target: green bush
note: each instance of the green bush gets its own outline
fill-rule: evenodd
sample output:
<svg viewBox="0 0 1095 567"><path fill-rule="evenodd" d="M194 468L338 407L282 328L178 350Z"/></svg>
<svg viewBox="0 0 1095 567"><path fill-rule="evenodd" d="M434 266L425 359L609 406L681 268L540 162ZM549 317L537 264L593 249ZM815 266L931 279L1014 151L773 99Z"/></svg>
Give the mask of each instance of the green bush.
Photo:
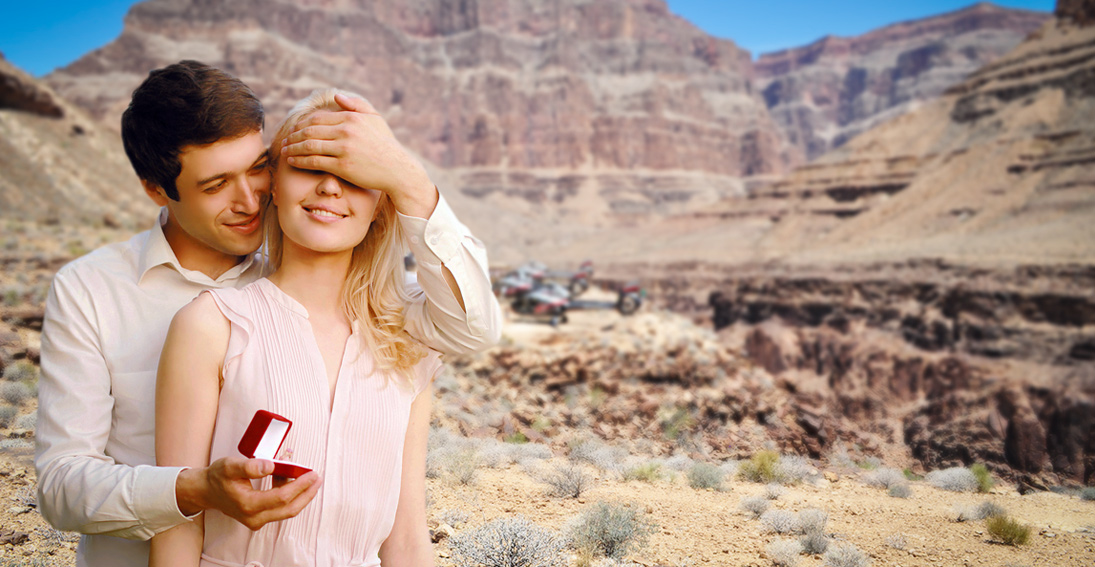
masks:
<svg viewBox="0 0 1095 567"><path fill-rule="evenodd" d="M622 505L599 502L581 514L569 532L569 539L576 549L589 551L596 555L621 560L630 553L641 551L646 545L650 535L655 531L656 525L649 521L633 508Z"/></svg>
<svg viewBox="0 0 1095 567"><path fill-rule="evenodd" d="M906 467L903 471L905 478L910 481L919 481L924 479L924 477L913 472L910 468Z"/></svg>
<svg viewBox="0 0 1095 567"><path fill-rule="evenodd" d="M995 515L987 518L985 523L987 531L992 538L1007 545L1017 546L1026 544L1029 540L1031 532L1031 527L1020 523L1005 515Z"/></svg>
<svg viewBox="0 0 1095 567"><path fill-rule="evenodd" d="M1080 499L1087 501L1095 501L1095 487L1085 487L1080 494Z"/></svg>
<svg viewBox="0 0 1095 567"><path fill-rule="evenodd" d="M653 461L633 467L624 472L624 480L637 480L649 483L653 483L662 478L662 466L660 462Z"/></svg>
<svg viewBox="0 0 1095 567"><path fill-rule="evenodd" d="M739 474L744 480L766 484L773 482L778 482L781 480L779 472L779 454L773 451L759 451L749 460L741 463L739 467Z"/></svg>
<svg viewBox="0 0 1095 567"><path fill-rule="evenodd" d="M977 463L970 467L970 470L976 478L978 485L978 491L984 493L991 492L994 486L994 481L991 474L985 465L981 463Z"/></svg>
<svg viewBox="0 0 1095 567"><path fill-rule="evenodd" d="M716 490L721 490L724 473L720 467L706 463L699 462L694 464L687 474L689 484L692 488L701 490L710 488Z"/></svg>
<svg viewBox="0 0 1095 567"><path fill-rule="evenodd" d="M28 382L37 381L39 374L38 368L33 364L27 361L19 361L3 369L3 378L5 381L16 382Z"/></svg>
<svg viewBox="0 0 1095 567"><path fill-rule="evenodd" d="M528 443L529 439L525 434L519 431L514 431L514 432L505 436L503 440L505 443L516 444L523 444Z"/></svg>

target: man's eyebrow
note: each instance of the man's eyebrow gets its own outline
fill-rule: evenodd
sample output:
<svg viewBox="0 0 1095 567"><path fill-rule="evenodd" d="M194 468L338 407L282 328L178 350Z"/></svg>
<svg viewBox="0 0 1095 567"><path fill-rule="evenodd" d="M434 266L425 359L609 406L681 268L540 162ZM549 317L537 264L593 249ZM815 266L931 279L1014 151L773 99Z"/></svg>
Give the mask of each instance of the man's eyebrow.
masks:
<svg viewBox="0 0 1095 567"><path fill-rule="evenodd" d="M230 174L227 172L220 172L199 180L196 184L200 186L204 185L215 180L228 177ZM249 169L254 167L263 161L268 159L269 155L269 150L267 149L254 160Z"/></svg>

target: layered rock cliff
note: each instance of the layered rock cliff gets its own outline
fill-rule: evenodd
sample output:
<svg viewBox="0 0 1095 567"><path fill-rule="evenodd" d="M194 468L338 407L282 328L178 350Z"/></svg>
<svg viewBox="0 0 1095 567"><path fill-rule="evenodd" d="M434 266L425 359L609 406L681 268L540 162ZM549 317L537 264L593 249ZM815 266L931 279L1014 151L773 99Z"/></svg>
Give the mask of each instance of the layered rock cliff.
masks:
<svg viewBox="0 0 1095 567"><path fill-rule="evenodd" d="M537 217L574 217L589 223L619 215L681 209L741 190L740 177L781 172L797 158L787 149L752 85L750 56L729 41L713 38L669 13L663 0L559 0L547 3L531 0L419 0L412 2L330 3L151 0L132 7L120 38L47 77L53 88L106 122L115 123L132 89L151 69L188 57L226 68L250 84L267 106L270 125L278 122L292 103L317 87L336 86L364 94L387 117L399 138L429 161L451 172L458 188L469 196L507 203L512 211L534 211Z"/></svg>
<svg viewBox="0 0 1095 567"><path fill-rule="evenodd" d="M958 11L929 18L890 25L857 37L850 38L827 36L807 46L761 55L755 63L757 89L763 93L768 108L791 143L802 150L808 159L813 159L846 142L856 135L940 95L949 87L962 81L966 76L1009 51L1049 18L1049 14L1000 8L991 4L981 3Z"/></svg>

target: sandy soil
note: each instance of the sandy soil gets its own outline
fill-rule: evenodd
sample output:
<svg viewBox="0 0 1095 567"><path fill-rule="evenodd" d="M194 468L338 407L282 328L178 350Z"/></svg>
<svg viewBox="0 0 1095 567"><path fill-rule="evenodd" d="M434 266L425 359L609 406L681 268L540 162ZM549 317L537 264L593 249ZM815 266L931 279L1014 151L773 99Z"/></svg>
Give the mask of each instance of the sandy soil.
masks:
<svg viewBox="0 0 1095 567"><path fill-rule="evenodd" d="M797 512L810 507L827 511L830 517L827 531L836 539L850 542L871 556L873 566L1089 566L1095 563L1095 503L1080 501L1077 497L1046 493L1022 496L1006 486L989 495L946 492L920 482L913 483L913 496L908 499L891 498L881 489L867 487L851 475L832 482L822 479L817 483L787 487L786 493L773 502L773 508ZM578 499L554 499L544 495L545 486L515 466L505 470L482 470L475 486L459 485L447 480L430 480L431 515L436 517L451 508L469 513L466 530L500 517L522 515L546 528L561 529L584 508L598 501L638 504L659 527L644 552L628 558L641 565L686 566L690 565L767 566L772 564L763 551L769 542L782 536L764 533L761 523L737 510L742 498L763 494L763 486L737 480L727 482L723 492L691 489L682 474L673 480L650 483L602 478L594 488ZM954 507L978 504L988 499L1006 508L1013 517L1035 528L1029 544L1018 548L991 542L981 522L956 523ZM890 548L885 539L901 533L908 544L904 550ZM821 557L802 556L801 566L822 566ZM448 546L438 544L439 565L453 565L446 558Z"/></svg>

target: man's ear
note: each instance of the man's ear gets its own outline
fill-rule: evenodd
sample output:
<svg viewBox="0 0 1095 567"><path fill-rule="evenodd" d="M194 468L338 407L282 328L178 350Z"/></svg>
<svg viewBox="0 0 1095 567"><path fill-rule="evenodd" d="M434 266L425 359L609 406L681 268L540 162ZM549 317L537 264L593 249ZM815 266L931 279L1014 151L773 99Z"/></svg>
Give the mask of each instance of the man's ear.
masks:
<svg viewBox="0 0 1095 567"><path fill-rule="evenodd" d="M166 206L169 200L164 191L160 186L150 181L142 179L141 183L148 197L154 201L160 207Z"/></svg>

